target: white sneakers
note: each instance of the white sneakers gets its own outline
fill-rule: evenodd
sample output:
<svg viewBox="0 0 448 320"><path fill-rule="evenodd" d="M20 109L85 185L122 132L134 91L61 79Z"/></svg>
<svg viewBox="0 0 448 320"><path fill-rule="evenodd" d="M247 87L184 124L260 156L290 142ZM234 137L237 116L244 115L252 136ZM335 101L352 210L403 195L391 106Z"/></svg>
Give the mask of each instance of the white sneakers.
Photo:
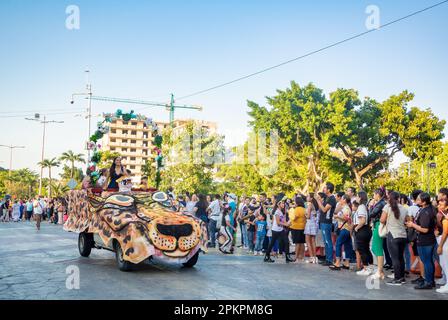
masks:
<svg viewBox="0 0 448 320"><path fill-rule="evenodd" d="M448 293L448 284L446 285L445 285L436 290L436 292L445 294Z"/></svg>
<svg viewBox="0 0 448 320"><path fill-rule="evenodd" d="M357 275L362 276L369 276L372 272L372 270L371 269L367 267L368 268L364 268L361 270L356 272Z"/></svg>
<svg viewBox="0 0 448 320"><path fill-rule="evenodd" d="M305 261L306 263L317 264L318 264L318 258L316 257L309 257L309 259Z"/></svg>
<svg viewBox="0 0 448 320"><path fill-rule="evenodd" d="M443 278L439 278L441 279L438 279L434 282L436 282L436 285L440 285L443 286L447 284L446 280Z"/></svg>

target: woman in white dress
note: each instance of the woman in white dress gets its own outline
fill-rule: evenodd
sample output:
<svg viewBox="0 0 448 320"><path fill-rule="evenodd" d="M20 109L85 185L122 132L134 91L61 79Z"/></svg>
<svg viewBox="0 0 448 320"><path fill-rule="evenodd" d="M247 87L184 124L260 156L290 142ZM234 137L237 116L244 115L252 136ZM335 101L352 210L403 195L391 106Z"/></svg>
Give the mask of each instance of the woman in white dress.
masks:
<svg viewBox="0 0 448 320"><path fill-rule="evenodd" d="M307 196L307 206L306 217L307 219L305 228L305 232L306 240L309 256L308 262L316 264L318 263L318 259L316 255L316 235L319 234L318 229L318 220L316 208L318 208L317 203L313 196Z"/></svg>
<svg viewBox="0 0 448 320"><path fill-rule="evenodd" d="M14 222L18 222L20 219L20 203L16 200L12 208L12 219Z"/></svg>

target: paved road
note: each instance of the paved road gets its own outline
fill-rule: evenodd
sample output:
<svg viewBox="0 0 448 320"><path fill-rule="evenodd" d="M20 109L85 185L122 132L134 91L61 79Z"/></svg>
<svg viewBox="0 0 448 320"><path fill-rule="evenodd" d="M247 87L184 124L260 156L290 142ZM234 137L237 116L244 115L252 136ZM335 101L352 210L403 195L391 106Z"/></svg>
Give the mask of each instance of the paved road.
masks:
<svg viewBox="0 0 448 320"><path fill-rule="evenodd" d="M140 265L131 273L120 272L116 267L113 253L102 250L93 250L89 258L80 257L77 250L77 235L63 231L61 226L50 225L44 222L41 231L37 232L33 224L28 222L21 223L0 223L0 299L190 299L341 299L346 300L369 299L448 299L448 295L442 295L432 291L428 292L415 291L410 283L401 287L390 287L381 282L379 290L368 290L364 279L349 271L334 272L320 266L304 264L286 264L282 261L266 265L259 256L249 256L241 253L231 256L226 256L214 251L201 256L196 267L192 269L185 269L175 265L155 263ZM80 273L80 288L71 290L66 287L66 269L70 266L78 266Z"/></svg>

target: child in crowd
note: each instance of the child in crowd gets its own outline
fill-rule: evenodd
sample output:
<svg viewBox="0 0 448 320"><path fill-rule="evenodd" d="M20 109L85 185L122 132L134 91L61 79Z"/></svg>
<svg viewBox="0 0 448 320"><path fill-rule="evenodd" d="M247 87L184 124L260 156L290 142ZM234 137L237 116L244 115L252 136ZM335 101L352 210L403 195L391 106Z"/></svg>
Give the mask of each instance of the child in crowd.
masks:
<svg viewBox="0 0 448 320"><path fill-rule="evenodd" d="M254 255L262 255L262 252L264 240L267 232L267 228L266 215L263 213L257 217L255 221L256 231L256 242Z"/></svg>
<svg viewBox="0 0 448 320"><path fill-rule="evenodd" d="M144 191L148 190L148 178L145 176L144 175L141 179L140 186L139 184L139 189L143 190Z"/></svg>

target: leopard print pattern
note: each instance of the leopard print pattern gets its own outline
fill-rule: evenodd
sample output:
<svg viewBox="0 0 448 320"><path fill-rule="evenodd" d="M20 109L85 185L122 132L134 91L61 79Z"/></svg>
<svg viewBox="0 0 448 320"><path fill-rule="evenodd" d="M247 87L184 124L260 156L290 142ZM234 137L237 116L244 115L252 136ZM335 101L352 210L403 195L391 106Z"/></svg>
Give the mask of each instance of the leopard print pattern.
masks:
<svg viewBox="0 0 448 320"><path fill-rule="evenodd" d="M205 223L194 216L173 211L152 200L152 193L146 192L136 192L132 194L122 194L116 193L99 196L84 190L74 190L69 192L68 197L69 216L67 221L64 225L64 230L74 232L82 232L97 233L105 244L112 245L112 241L116 240L120 244L124 254L124 259L133 263L138 263L156 254L161 254L166 258L172 258L188 260L199 248L207 252L207 229Z"/></svg>

